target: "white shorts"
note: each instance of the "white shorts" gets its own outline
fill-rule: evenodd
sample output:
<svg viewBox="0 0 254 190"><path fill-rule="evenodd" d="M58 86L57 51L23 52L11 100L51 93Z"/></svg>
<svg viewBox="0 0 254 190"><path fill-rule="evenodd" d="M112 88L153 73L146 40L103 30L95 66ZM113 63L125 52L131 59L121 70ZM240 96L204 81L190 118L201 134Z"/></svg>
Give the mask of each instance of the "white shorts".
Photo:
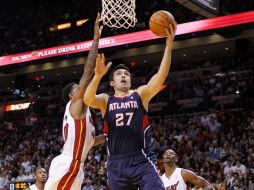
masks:
<svg viewBox="0 0 254 190"><path fill-rule="evenodd" d="M48 179L45 185L44 190L80 190L82 185L84 176L83 167L83 163L77 160L74 160L68 156L61 154L53 159L50 166Z"/></svg>

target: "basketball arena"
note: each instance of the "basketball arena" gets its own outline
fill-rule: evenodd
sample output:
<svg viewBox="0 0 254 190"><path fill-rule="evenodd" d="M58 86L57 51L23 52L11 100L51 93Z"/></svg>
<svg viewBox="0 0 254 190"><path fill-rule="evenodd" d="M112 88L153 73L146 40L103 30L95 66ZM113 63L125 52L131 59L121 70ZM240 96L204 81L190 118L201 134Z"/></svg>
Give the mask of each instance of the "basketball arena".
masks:
<svg viewBox="0 0 254 190"><path fill-rule="evenodd" d="M206 189L227 190L254 190L254 23L254 0L74 0L70 1L50 0L25 1L9 0L0 5L0 170L0 190L162 190Z"/></svg>

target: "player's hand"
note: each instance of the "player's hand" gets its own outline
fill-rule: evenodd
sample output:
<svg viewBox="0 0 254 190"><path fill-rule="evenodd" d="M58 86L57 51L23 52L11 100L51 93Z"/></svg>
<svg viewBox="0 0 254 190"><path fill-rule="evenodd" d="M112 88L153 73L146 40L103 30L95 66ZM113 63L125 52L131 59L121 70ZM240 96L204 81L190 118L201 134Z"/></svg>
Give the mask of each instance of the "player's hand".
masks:
<svg viewBox="0 0 254 190"><path fill-rule="evenodd" d="M96 59L95 75L99 76L100 77L104 76L105 75L112 64L112 62L109 62L106 66L105 63L105 58L104 54L98 54L97 58Z"/></svg>
<svg viewBox="0 0 254 190"><path fill-rule="evenodd" d="M100 38L103 27L104 26L101 26L99 25L100 21L100 13L98 13L97 16L94 27L94 39L99 39Z"/></svg>
<svg viewBox="0 0 254 190"><path fill-rule="evenodd" d="M173 24L170 24L170 28L169 29L167 28L165 29L167 34L167 38L166 42L167 46L169 46L172 50L173 41L176 33L177 27L177 22L176 24L175 20Z"/></svg>

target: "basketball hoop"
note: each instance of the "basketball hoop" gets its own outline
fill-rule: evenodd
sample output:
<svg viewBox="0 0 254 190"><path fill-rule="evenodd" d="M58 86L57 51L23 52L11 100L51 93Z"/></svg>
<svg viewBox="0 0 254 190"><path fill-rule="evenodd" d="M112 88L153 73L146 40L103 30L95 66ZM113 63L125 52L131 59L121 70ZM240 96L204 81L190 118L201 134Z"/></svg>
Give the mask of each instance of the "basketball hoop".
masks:
<svg viewBox="0 0 254 190"><path fill-rule="evenodd" d="M136 4L135 5L135 0L102 0L102 6L101 21L102 19L104 25L106 25L110 27L123 28L127 29L130 27L134 27L136 22L137 22L135 10Z"/></svg>

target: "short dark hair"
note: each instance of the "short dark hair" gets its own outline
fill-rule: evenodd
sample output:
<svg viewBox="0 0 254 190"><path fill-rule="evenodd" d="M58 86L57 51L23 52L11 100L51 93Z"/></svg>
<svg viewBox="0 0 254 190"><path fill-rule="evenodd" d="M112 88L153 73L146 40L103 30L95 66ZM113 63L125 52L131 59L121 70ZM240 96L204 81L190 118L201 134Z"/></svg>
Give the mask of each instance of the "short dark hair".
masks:
<svg viewBox="0 0 254 190"><path fill-rule="evenodd" d="M44 167L40 166L39 166L35 168L35 174L38 170L42 169L45 169L46 170Z"/></svg>
<svg viewBox="0 0 254 190"><path fill-rule="evenodd" d="M118 64L120 65L115 66L111 72L109 77L109 81L113 81L113 75L116 70L121 69L125 69L126 70L131 74L130 70L127 66L123 64Z"/></svg>
<svg viewBox="0 0 254 190"><path fill-rule="evenodd" d="M66 104L68 102L70 98L69 99L69 95L72 89L75 84L75 83L72 82L72 83L67 84L63 89L61 95L62 95L62 99Z"/></svg>
<svg viewBox="0 0 254 190"><path fill-rule="evenodd" d="M168 148L170 149L165 149L163 153L164 156L166 154L166 150L167 152L169 150L174 152L174 153L176 157L176 152L172 149Z"/></svg>

